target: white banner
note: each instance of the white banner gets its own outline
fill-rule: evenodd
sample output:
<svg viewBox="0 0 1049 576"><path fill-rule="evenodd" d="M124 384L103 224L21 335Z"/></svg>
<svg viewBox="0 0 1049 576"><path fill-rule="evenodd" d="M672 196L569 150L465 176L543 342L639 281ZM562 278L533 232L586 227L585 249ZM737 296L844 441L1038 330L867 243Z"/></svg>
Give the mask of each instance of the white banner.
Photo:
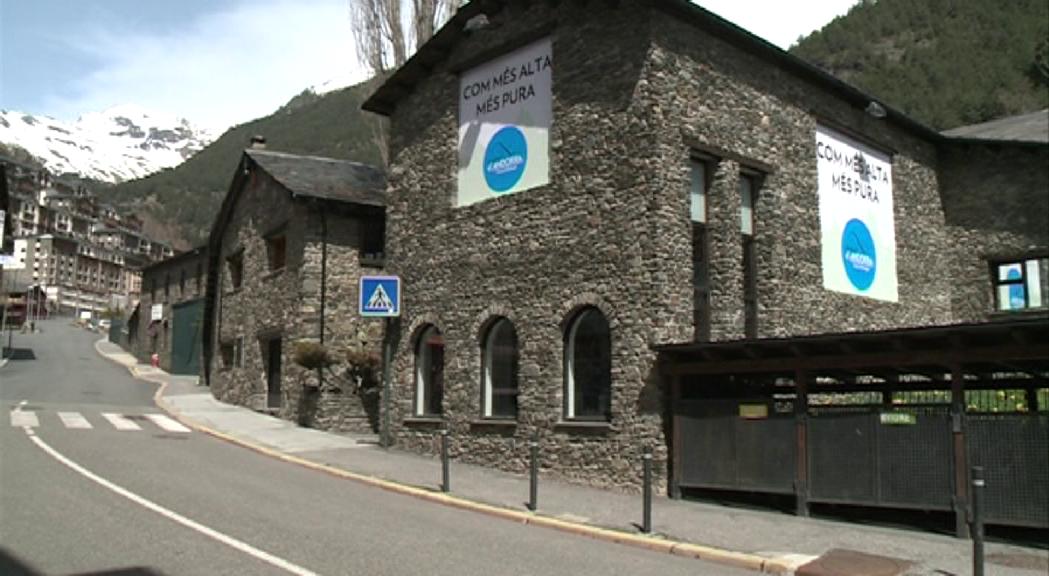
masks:
<svg viewBox="0 0 1049 576"><path fill-rule="evenodd" d="M544 185L549 182L549 131L552 115L551 101L552 71L551 41L547 38L533 43L462 73L460 80L459 103L459 128L458 205L462 206Z"/></svg>
<svg viewBox="0 0 1049 576"><path fill-rule="evenodd" d="M823 286L829 290L893 302L898 300L892 184L892 160L890 156L825 127L818 126L816 132L816 147L822 255Z"/></svg>
<svg viewBox="0 0 1049 576"><path fill-rule="evenodd" d="M152 304L151 307L151 314L150 321L156 321L163 320L163 304Z"/></svg>

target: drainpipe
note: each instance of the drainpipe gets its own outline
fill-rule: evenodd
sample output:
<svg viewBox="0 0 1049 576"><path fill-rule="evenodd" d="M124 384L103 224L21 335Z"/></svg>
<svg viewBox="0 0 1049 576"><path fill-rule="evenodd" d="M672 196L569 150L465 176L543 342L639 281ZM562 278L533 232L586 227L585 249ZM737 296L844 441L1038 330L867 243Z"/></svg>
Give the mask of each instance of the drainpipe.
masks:
<svg viewBox="0 0 1049 576"><path fill-rule="evenodd" d="M325 314L326 292L327 245L327 234L326 213L322 206L320 211L321 221L321 236L322 244L321 248L322 252L320 288L321 292L320 294L319 327L320 332L319 337L320 344L323 346L325 341ZM323 369L318 372L318 387L323 386Z"/></svg>

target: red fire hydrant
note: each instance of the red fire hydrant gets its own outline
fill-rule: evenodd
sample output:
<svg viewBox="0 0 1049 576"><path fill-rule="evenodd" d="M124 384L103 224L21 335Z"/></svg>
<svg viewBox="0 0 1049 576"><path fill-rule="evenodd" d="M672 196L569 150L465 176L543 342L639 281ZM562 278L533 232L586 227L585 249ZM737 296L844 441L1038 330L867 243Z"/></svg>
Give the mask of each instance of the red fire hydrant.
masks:
<svg viewBox="0 0 1049 576"><path fill-rule="evenodd" d="M152 367L157 368L159 367L159 354L155 353L153 353L150 358L150 362Z"/></svg>

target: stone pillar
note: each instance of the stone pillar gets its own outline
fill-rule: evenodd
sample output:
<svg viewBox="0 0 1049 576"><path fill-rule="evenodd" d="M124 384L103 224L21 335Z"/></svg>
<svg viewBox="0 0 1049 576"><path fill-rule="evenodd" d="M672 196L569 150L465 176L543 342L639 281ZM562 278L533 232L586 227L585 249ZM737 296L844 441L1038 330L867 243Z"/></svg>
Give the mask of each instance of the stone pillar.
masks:
<svg viewBox="0 0 1049 576"><path fill-rule="evenodd" d="M740 229L739 166L735 161L721 160L716 166L713 181L707 197L708 213L707 217L709 254L710 309L710 341L741 339L744 335L743 277L743 250Z"/></svg>

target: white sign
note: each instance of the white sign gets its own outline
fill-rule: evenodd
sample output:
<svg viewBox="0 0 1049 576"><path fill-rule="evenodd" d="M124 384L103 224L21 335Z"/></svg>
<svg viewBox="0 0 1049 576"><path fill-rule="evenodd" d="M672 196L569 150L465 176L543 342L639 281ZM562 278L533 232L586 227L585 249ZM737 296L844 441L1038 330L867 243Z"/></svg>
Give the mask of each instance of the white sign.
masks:
<svg viewBox="0 0 1049 576"><path fill-rule="evenodd" d="M158 321L163 319L163 304L151 304L151 312L150 321Z"/></svg>
<svg viewBox="0 0 1049 576"><path fill-rule="evenodd" d="M544 185L549 182L549 132L552 115L552 67L551 42L549 38L538 41L462 73L459 88L459 128L458 205L462 206Z"/></svg>
<svg viewBox="0 0 1049 576"><path fill-rule="evenodd" d="M890 156L825 127L818 126L816 132L816 147L822 255L823 286L828 290L893 302L898 300L892 180L892 161Z"/></svg>
<svg viewBox="0 0 1049 576"><path fill-rule="evenodd" d="M82 320L86 321L90 321L92 316L92 312L89 310L84 310L79 312L79 319Z"/></svg>

